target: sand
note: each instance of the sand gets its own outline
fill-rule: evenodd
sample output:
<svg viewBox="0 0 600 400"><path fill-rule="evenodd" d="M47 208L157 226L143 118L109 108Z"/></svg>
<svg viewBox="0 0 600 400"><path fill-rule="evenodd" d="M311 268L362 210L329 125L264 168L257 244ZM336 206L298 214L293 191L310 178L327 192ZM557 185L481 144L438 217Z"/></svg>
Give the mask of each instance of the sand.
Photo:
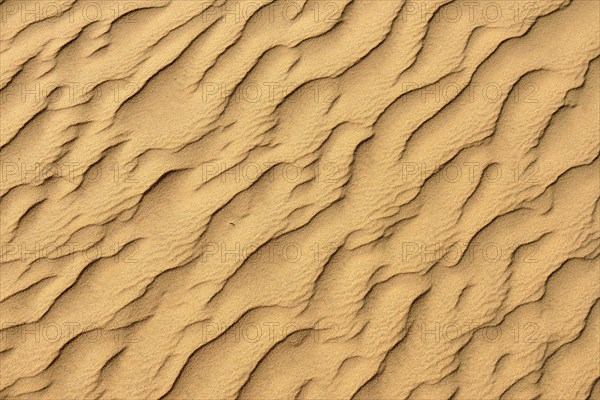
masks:
<svg viewBox="0 0 600 400"><path fill-rule="evenodd" d="M0 1L1 174L0 399L424 399L600 399L600 109L600 4L597 0L483 1L325 0L115 0L15 1Z"/></svg>

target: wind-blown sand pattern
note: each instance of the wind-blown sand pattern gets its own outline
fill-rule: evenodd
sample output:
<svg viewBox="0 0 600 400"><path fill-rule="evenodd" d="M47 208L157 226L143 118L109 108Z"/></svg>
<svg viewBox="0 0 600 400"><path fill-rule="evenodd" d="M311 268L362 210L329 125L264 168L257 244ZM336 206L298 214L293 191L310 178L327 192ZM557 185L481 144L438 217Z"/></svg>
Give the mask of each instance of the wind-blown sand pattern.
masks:
<svg viewBox="0 0 600 400"><path fill-rule="evenodd" d="M600 399L600 219L599 38L600 4L597 0L491 1L315 0L121 1L6 1L1 2L1 163L0 398L5 399L555 399Z"/></svg>

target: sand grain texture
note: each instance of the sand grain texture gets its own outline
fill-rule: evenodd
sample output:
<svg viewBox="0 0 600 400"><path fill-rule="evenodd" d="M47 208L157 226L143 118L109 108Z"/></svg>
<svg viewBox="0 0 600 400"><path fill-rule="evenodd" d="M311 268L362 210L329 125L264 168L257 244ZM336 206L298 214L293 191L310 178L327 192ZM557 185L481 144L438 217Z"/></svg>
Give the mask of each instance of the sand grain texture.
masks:
<svg viewBox="0 0 600 400"><path fill-rule="evenodd" d="M595 0L485 1L321 0L252 0L18 1L0 1L1 172L0 389L1 399L478 399L600 399L600 127L600 2Z"/></svg>

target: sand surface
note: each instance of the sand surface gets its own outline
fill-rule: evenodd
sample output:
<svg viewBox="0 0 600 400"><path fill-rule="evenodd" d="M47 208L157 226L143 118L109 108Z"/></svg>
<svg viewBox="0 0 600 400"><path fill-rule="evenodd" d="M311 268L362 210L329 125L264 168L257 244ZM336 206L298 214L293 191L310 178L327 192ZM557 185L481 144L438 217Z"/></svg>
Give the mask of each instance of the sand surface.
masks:
<svg viewBox="0 0 600 400"><path fill-rule="evenodd" d="M480 1L326 0L102 0L24 1L0 0L0 52L1 139L0 399L383 399L387 400L600 399L600 115L599 0Z"/></svg>

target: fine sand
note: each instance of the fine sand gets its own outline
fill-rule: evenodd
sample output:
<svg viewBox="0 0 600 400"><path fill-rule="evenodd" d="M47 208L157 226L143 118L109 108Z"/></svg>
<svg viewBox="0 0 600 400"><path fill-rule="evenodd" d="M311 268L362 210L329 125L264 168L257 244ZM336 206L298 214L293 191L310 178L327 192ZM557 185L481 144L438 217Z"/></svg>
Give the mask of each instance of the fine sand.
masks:
<svg viewBox="0 0 600 400"><path fill-rule="evenodd" d="M599 0L442 0L95 0L24 1L0 0L0 58L1 136L0 399L257 399L370 399L377 400L600 399L600 47Z"/></svg>

